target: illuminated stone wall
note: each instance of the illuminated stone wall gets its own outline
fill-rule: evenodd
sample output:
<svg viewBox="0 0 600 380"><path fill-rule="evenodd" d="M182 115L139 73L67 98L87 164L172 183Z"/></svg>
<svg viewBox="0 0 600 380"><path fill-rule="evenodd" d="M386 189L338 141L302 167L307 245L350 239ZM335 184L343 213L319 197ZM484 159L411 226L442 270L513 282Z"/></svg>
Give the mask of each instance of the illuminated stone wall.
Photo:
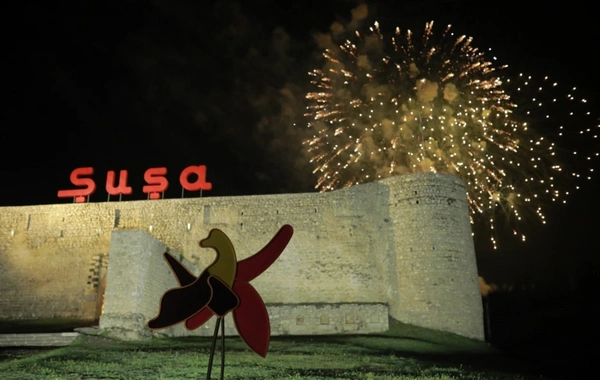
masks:
<svg viewBox="0 0 600 380"><path fill-rule="evenodd" d="M395 264L394 294L389 297L390 307L397 319L409 323L481 338L483 333L481 295L478 282L474 248L464 185L458 178L446 176L422 175L400 177L399 180L386 180L390 190L389 201L389 216L394 222L394 232L391 243Z"/></svg>
<svg viewBox="0 0 600 380"><path fill-rule="evenodd" d="M146 327L147 321L157 316L158 302L166 290L179 285L163 258L163 253L168 247L141 230L118 230L113 232L109 253L110 259L104 307L104 312L100 318L100 328L123 338L136 339L153 334ZM272 335L306 335L348 333L373 333L386 331L389 327L387 303L293 303L279 304L267 303ZM157 332L169 336L212 336L215 322L214 317L210 322L195 330L189 332L182 324ZM201 272L197 267L178 254L171 251L192 273L197 275ZM225 335L237 335L231 315L226 316Z"/></svg>
<svg viewBox="0 0 600 380"><path fill-rule="evenodd" d="M252 255L266 244L284 223L294 226L294 236L279 260L253 283L266 302L273 305L350 304L388 304L390 316L405 322L483 339L482 310L464 184L456 177L434 174L414 174L327 193L173 199L164 200L12 207L0 209L0 319L27 319L61 317L92 319L99 317L99 300L113 230L142 230L176 252L180 253L200 270L214 259L214 251L201 249L197 244L213 228L220 228L232 239L240 259ZM109 272L106 297L110 290Z"/></svg>
<svg viewBox="0 0 600 380"><path fill-rule="evenodd" d="M163 258L163 254L168 248L164 244L148 235L146 232L138 230L114 230L112 236L109 253L110 259L103 313L100 318L100 328L106 329L115 327L135 331L141 331L148 320L156 316L158 303L165 290L178 286L177 282ZM176 253L171 253L177 257L195 274L199 274L194 265Z"/></svg>

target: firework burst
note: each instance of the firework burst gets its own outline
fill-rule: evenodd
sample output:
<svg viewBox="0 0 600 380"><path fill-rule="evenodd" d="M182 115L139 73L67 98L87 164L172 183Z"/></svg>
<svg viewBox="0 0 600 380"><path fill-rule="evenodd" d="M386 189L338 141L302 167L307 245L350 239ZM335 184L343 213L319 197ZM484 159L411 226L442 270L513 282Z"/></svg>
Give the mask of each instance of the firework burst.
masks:
<svg viewBox="0 0 600 380"><path fill-rule="evenodd" d="M496 218L501 216L513 222L514 233L525 239L518 229L519 221L532 215L546 223L541 205L546 201L563 201L568 192L559 180L565 176L586 177L591 173L567 172L566 159L577 155L564 153L553 142L561 133L570 133L594 139L598 130L587 129L574 131L568 119L556 118L548 113L590 117L587 111L575 112L557 105L563 103L585 105L585 100L576 98L573 91L560 93L559 86L546 77L537 82L527 75L502 78L499 73L507 66L496 66L486 53L473 46L471 37L453 35L450 26L438 38L432 33L432 23L427 23L422 37L416 39L409 30L403 32L398 28L389 36L385 37L376 22L365 35L358 32L335 49L324 50L325 66L310 73L315 90L307 93L309 125L314 134L306 142L319 178L316 188L322 191L333 190L400 174L420 172L442 172L456 175L465 181L472 223L480 219L493 231ZM550 130L549 118L562 130ZM583 158L591 161L598 153L593 153ZM496 239L492 233L492 243L496 248Z"/></svg>

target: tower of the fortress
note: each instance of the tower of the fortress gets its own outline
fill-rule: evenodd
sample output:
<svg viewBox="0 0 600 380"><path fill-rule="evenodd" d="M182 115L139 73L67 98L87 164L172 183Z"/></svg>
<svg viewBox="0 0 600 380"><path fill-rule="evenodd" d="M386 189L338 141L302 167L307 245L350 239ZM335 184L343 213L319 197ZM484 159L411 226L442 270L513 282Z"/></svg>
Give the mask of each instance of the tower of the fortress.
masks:
<svg viewBox="0 0 600 380"><path fill-rule="evenodd" d="M484 329L482 317L483 313L472 234L469 217L465 185L461 180L453 176L433 173L424 173L394 177L383 181L389 188L389 211L393 226L393 255L396 261L397 294L390 298L390 315L403 322L455 333L483 340Z"/></svg>

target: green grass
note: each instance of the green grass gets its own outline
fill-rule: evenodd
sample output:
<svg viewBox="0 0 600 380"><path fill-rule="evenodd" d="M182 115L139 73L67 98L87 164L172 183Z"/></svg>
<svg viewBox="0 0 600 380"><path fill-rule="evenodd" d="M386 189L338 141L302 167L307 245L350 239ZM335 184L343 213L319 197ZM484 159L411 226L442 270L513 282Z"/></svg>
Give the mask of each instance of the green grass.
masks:
<svg viewBox="0 0 600 380"><path fill-rule="evenodd" d="M472 379L540 379L540 371L506 357L486 344L454 335L432 331L392 321L391 331L381 335L353 336L272 337L268 356L264 359L249 351L238 337L226 338L226 379L378 379L401 380L423 379L427 380ZM27 355L17 350L0 364L1 379L205 379L211 338L165 338L134 342L125 342L97 336L82 336L70 346L49 350L39 350ZM218 378L220 359L217 352L212 378Z"/></svg>

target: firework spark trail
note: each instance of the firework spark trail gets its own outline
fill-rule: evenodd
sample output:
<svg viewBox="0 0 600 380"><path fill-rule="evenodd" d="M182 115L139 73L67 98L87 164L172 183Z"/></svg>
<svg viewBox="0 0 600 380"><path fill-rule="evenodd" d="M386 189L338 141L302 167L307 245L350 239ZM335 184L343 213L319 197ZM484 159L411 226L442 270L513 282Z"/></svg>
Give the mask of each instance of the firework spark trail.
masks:
<svg viewBox="0 0 600 380"><path fill-rule="evenodd" d="M440 39L435 39L432 22L427 23L422 38L416 38L409 29L404 33L398 27L390 37L385 37L377 22L365 35L358 32L339 46L339 50L327 49L324 53L325 67L308 72L316 89L307 94L309 125L314 134L306 143L319 177L316 188L328 191L400 174L431 171L453 174L465 180L472 222L479 218L493 231L496 218L501 215L514 223L514 233L518 234L518 221L534 215L545 223L541 205L546 200L563 200L568 191L560 189L558 178L563 172L565 158L548 136L552 134L547 124L551 112L558 113L555 102L567 100L580 105L587 102L574 96L575 89L566 95L556 92L557 84L546 78L538 82L525 75L504 78L496 74L507 66L495 66L482 51L472 45L473 38L466 36L454 37L449 25ZM590 123L577 134L587 138L597 138L597 126ZM591 160L599 154L586 155L591 172ZM496 239L492 233L491 241L496 249ZM577 178L582 173L571 173Z"/></svg>

